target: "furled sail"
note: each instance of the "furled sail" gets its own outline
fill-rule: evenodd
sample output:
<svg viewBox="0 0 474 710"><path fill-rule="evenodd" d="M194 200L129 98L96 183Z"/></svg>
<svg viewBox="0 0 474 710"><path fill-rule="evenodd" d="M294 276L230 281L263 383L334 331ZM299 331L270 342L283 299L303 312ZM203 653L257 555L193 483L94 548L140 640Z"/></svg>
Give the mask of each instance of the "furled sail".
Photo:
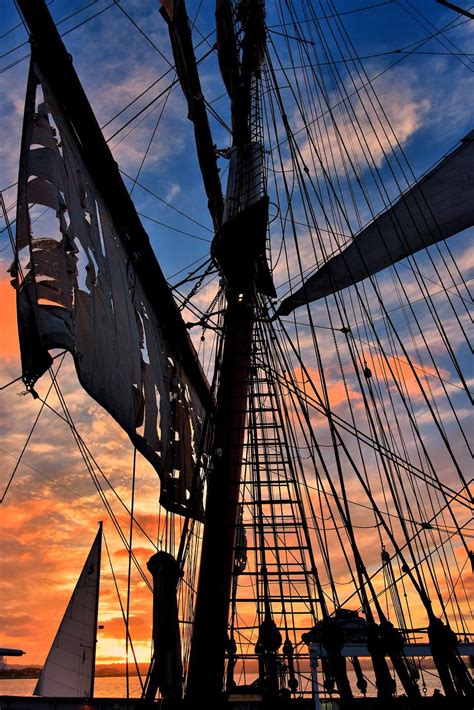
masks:
<svg viewBox="0 0 474 710"><path fill-rule="evenodd" d="M153 464L161 479L161 502L167 509L200 518L203 505L190 494L201 487L193 485L203 418L211 404L207 385L179 313L111 155L101 135L78 80L68 60L70 76L63 77L67 97L62 96L53 64L35 47L30 71L24 123L18 194L16 275L21 352L24 381L30 388L52 363L48 350L62 347L73 354L79 379L84 389L117 420L143 455ZM86 111L73 113L79 97L90 113L88 125ZM35 206L41 206L41 220L33 220Z"/></svg>
<svg viewBox="0 0 474 710"><path fill-rule="evenodd" d="M371 275L424 248L474 225L474 129L462 140L461 145L445 157L409 190L390 208L380 215L357 235L351 244L331 259L304 283L302 287L282 302L278 310L278 315L287 315L296 307L330 295Z"/></svg>
<svg viewBox="0 0 474 710"><path fill-rule="evenodd" d="M50 697L54 696L92 698L94 683L95 648L96 640L98 601L99 593L102 526L100 526L57 632L35 688L34 695Z"/></svg>
<svg viewBox="0 0 474 710"><path fill-rule="evenodd" d="M188 118L193 122L195 135L198 159L208 200L209 210L213 220L215 229L219 229L222 220L223 200L217 164L217 157L207 117L205 101L202 91L192 41L191 30L183 0L162 0L161 13L167 22L177 74L184 94L188 104Z"/></svg>

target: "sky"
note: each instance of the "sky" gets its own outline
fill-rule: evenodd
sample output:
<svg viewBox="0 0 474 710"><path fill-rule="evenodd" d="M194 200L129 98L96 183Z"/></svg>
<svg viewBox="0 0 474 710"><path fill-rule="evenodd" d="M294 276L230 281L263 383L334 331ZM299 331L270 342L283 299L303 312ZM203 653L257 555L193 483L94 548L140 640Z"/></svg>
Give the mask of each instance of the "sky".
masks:
<svg viewBox="0 0 474 710"><path fill-rule="evenodd" d="M138 176L136 185L125 179L166 277L174 284L209 253L212 231L194 151L192 127L178 86L164 102L144 108L174 77L167 30L154 0L124 0L120 3L52 0L50 10L59 27L83 85L118 164L127 176ZM0 509L0 561L1 579L0 644L25 649L27 663L42 664L100 521L104 520L105 533L120 588L125 593L128 560L65 423L51 409L43 409ZM415 175L422 174L471 130L474 44L472 24L431 0L388 2L337 0L336 4L367 71L384 106ZM0 189L13 222L24 96L28 66L28 38L12 0L3 0L0 24ZM115 422L79 388L71 360L67 357L59 372L61 385L77 428L105 475L128 503L133 452L127 437ZM42 405L25 394L21 381L0 391L1 469L0 490L6 487ZM7 271L13 257L4 220L0 237L0 386L21 376L14 296ZM100 662L118 662L124 659L124 628L109 565L104 561L99 621L105 628L99 635L97 655ZM149 464L138 456L136 518L151 539L157 540L158 479ZM140 661L148 660L150 649L151 600L149 591L135 572L132 577L131 631ZM213 55L200 64L203 90L208 101L228 122L229 108ZM213 17L209 4L188 1L188 16L197 18L194 34L198 58L208 51ZM449 245L466 274L472 266L472 233L453 238ZM148 538L135 529L134 550L143 565L154 550ZM276 6L267 2L267 25L273 29L272 40L281 43L281 28ZM344 388L333 362L334 374L331 402L343 412ZM226 148L229 141L225 128L210 119L216 146ZM437 362L446 381L453 378L453 369L441 350ZM447 338L454 337L455 324L449 321L449 308L445 301L438 308L447 319ZM206 363L211 345L196 333L195 343ZM108 494L125 530L129 521L119 502ZM424 333L434 352L440 343L436 329ZM311 145L302 139L299 146L305 161L311 164ZM371 146L377 163L383 168L383 150L375 143ZM397 305L389 282L381 282L389 303ZM449 463L440 450L438 462L449 480ZM456 341L455 347L463 364L467 361L466 347ZM410 275L404 285L417 297L416 280ZM332 348L329 335L320 334L322 350ZM296 110L290 117L295 132L302 124ZM432 35L414 54L406 53L415 43ZM203 304L215 290L214 282L200 298ZM421 262L433 279L432 292L436 291L435 276L427 262ZM284 270L277 271L277 282L284 293ZM43 395L49 386L46 375L37 387ZM459 412L468 417L465 402L459 394ZM425 436L436 438L431 424L427 421ZM416 403L420 398L416 386L409 382ZM355 386L351 396L356 406L360 395ZM370 553L371 540L368 536L361 544ZM121 110L153 84L129 109ZM54 395L48 400L54 409L60 411ZM441 34L435 33L450 23L455 27ZM126 14L147 34L145 38ZM371 217L362 213L363 224ZM221 160L222 176L227 168Z"/></svg>

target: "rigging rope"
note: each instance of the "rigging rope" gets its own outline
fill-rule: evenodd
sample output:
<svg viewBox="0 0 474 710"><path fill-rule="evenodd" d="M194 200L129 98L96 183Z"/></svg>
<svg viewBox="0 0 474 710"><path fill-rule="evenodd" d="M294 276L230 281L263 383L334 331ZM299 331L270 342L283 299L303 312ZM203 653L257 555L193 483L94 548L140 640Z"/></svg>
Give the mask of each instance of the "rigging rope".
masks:
<svg viewBox="0 0 474 710"><path fill-rule="evenodd" d="M5 488L0 498L0 504L3 503L8 492L22 460L24 454L32 437L44 408L47 406L47 400L54 386L56 378L65 358L65 354L63 354L60 362L54 373L50 369L52 381L46 393L44 400L41 400L41 405L32 425L29 433L24 444Z"/></svg>
<svg viewBox="0 0 474 710"><path fill-rule="evenodd" d="M111 557L106 538L105 533L103 533L103 538L110 568L121 612L125 627L127 641L132 651L136 670L142 690L144 686L132 639L129 632L129 627L126 615L114 570ZM128 690L127 691L127 697L129 697Z"/></svg>

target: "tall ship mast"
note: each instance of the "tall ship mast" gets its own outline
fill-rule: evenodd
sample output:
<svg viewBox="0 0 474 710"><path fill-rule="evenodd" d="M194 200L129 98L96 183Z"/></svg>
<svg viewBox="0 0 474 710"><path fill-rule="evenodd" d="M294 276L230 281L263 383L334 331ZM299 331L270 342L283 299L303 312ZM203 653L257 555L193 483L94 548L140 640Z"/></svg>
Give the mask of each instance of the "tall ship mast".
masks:
<svg viewBox="0 0 474 710"><path fill-rule="evenodd" d="M424 174L415 175L390 119L333 3L216 0L213 39L205 41L219 68L224 108L218 113L207 100L194 26L184 0L162 0L159 19L172 57L170 86L184 97L212 230L210 254L173 289L167 282L132 197L140 173L129 186L112 155L65 46L44 1L17 0L32 45L19 170L15 251L10 273L16 291L23 385L34 401L47 402L40 383L48 375L67 424L128 557L127 602L120 599L128 661L131 652L139 672L130 621L132 566L150 591L153 648L147 673L140 681L143 704L167 707L231 707L247 701L268 707L316 707L335 698L341 708L363 706L371 683L377 706L399 699L414 708L426 702L423 658L430 658L439 702L468 708L474 694L468 659L474 655L468 573L473 561L467 403L472 404L467 367L470 283L450 248L450 238L474 226L474 132L468 132ZM131 503L126 505L99 468L75 423L57 381L54 359L70 352L81 387L124 429L133 447ZM159 487L158 536L144 530L134 509L141 490L136 479L137 451L156 473ZM144 565L133 550L136 534L144 535L150 553ZM192 305L204 285L213 288L206 307ZM212 336L212 353L200 361L200 343ZM226 144L215 143L216 121L225 130ZM115 494L122 519L110 503ZM202 340L189 336L198 327ZM11 226L3 199L6 228Z"/></svg>

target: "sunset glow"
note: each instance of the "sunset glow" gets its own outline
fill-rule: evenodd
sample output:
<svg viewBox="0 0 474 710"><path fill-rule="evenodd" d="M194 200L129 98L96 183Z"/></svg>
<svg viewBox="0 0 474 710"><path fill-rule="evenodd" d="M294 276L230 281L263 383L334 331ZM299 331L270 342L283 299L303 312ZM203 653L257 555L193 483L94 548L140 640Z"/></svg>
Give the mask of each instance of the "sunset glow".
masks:
<svg viewBox="0 0 474 710"><path fill-rule="evenodd" d="M250 427L245 436L240 506L248 547L246 574L240 580L237 620L250 630L244 640L253 655L259 622L256 598L266 565L277 569L283 556L290 569L304 542L311 575L319 579L330 614L337 606L363 614L358 585L363 575L351 544L356 540L375 599L389 619L401 624L387 574L389 559L395 580L403 580L402 613L421 639L429 620L416 583L422 581L432 598L434 612L460 630L462 613L472 621L473 580L463 535L472 534L468 497L459 468L472 471L464 434L473 426L467 391L474 381L469 349L467 288L474 278L472 228L363 282L360 287L301 308L283 319L272 319L272 308L312 274L355 234L471 130L472 76L461 61L459 47L471 57L472 30L460 22L450 28L454 49L438 44L436 29L452 21L452 12L428 0L419 3L431 23L412 22L401 3L377 3L370 17L360 5L341 3L358 52L386 111L378 141L371 132L377 114L372 107L358 124L368 143L356 143L359 133L343 124L342 134L328 128L331 111L315 100L303 122L288 71L285 43L299 39L284 34L276 5L267 2L269 38L282 48L282 64L275 69L292 109L271 128L271 110L264 115L270 137L264 151L269 184L272 244L271 266L279 298L269 299L257 326L277 334L254 351L251 372L257 393L263 370L275 389L260 395L259 425L296 478L284 482L280 463L250 462ZM152 653L152 578L146 563L157 550L178 551L182 526L189 532L185 572L197 573L203 526L160 508L160 477L117 422L79 384L73 355L55 349L52 366L27 393L22 378L15 290L8 270L13 257L3 216L0 225L0 577L0 646L24 649L23 665L42 666L101 522L104 530L98 624L97 664L149 663ZM208 382L213 380L218 338L222 331L224 281L209 256L214 231L201 178L187 103L175 75L167 28L155 0L97 3L98 14L90 23L80 1L55 0L50 6L77 71L176 301ZM0 66L1 187L12 231L15 227L16 191L28 61L27 35L12 0L5 0L0 36L8 66ZM231 107L213 51L214 7L189 0L203 88L207 98L223 190L229 174ZM180 382L162 322L155 350L160 354L167 399L152 382L148 391L155 407L153 453L173 485L185 429L199 430L202 424L191 404L180 430L161 415L160 404L164 400L178 423L183 416L169 382L188 394L192 386ZM89 302L93 325L87 335L118 343L115 353L127 354L126 386L113 392L147 404L140 378L150 364L145 324L154 323L155 310L132 311L124 329L106 328ZM334 185L354 168L357 188L340 190L349 205L346 222L334 196L324 191L324 172L316 163L314 142L306 138L308 126L320 131ZM112 268L103 247L104 271L99 270L93 253L67 251L69 279L80 261L84 295ZM256 513L256 501L283 521L309 510L309 526L296 525L283 541L280 530L268 532ZM143 255L124 248L119 257L124 298L140 293L139 270L133 271ZM179 587L180 602L191 618L197 583L185 578ZM269 586L276 623L282 625L293 612L274 599L281 591L274 580ZM65 277L63 291L71 303L69 328L73 342L78 294ZM291 432L285 446L271 437L275 411ZM102 362L89 340L85 353L95 353L91 371L113 372L114 362ZM348 99L322 84L337 116ZM308 576L287 584L288 594L307 596ZM264 476L266 464L274 477L263 495L250 475ZM302 629L314 625L308 604L294 612ZM317 196L306 210L299 181L306 178ZM139 334L136 352L123 347L131 321ZM149 415L138 422L137 405L130 426L146 439ZM350 86L347 77L341 82L361 112L361 86ZM371 181L384 184L370 206L362 199ZM118 307L107 285L103 307L116 316ZM403 183L399 176L401 156L414 168ZM133 647L127 649L124 616L127 606ZM353 165L341 150L341 141L354 144ZM186 443L196 470L197 447L190 433ZM86 180L77 191L83 201L94 192ZM127 18L124 7L149 35L148 41ZM186 618L182 624L186 652L192 626ZM124 235L113 235L111 252L115 258ZM294 193L294 211L276 196ZM202 469L220 454L214 441ZM288 178L296 153L304 168ZM394 142L391 131L398 135L392 163L384 161ZM295 135L294 143L282 137L288 121ZM301 72L309 63L301 47L301 65L292 70ZM283 497L274 514L272 491ZM301 509L285 495L301 494ZM258 546L268 534L266 557ZM172 443L164 447L161 426ZM165 469L163 448L173 464ZM336 226L330 241L329 219ZM318 66L329 64L322 52ZM422 561L418 570L410 555Z"/></svg>

